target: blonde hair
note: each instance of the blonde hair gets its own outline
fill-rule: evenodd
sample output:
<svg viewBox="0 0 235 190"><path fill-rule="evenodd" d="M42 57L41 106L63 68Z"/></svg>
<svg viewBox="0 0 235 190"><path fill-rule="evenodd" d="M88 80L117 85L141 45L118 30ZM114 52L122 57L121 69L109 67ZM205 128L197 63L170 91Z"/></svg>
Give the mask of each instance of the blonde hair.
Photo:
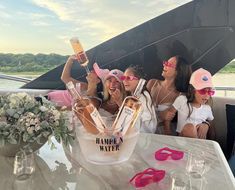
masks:
<svg viewBox="0 0 235 190"><path fill-rule="evenodd" d="M107 78L104 82L103 97L103 101L106 101L110 99L110 95L106 86ZM125 85L121 82L119 82L120 84L121 89L120 87L120 89L122 97L121 96L122 100L126 97L126 92L124 86Z"/></svg>

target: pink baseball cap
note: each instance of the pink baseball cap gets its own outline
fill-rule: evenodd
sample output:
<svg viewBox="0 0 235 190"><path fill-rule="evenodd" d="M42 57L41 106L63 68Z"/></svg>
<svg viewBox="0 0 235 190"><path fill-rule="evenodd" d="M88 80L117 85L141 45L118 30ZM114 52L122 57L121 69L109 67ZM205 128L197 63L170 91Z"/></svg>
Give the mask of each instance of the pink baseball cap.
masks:
<svg viewBox="0 0 235 190"><path fill-rule="evenodd" d="M109 78L110 77L115 77L121 84L122 82L121 77L122 77L124 73L120 70L116 69L114 69L110 71L106 77L105 80Z"/></svg>
<svg viewBox="0 0 235 190"><path fill-rule="evenodd" d="M213 86L212 82L212 78L211 73L206 70L202 68L199 69L193 72L191 76L189 84L190 83L196 90L200 90L206 88L212 88Z"/></svg>
<svg viewBox="0 0 235 190"><path fill-rule="evenodd" d="M106 77L109 73L110 71L107 69L100 69L100 68L97 63L94 63L93 66L93 68L97 76L103 81L104 81Z"/></svg>

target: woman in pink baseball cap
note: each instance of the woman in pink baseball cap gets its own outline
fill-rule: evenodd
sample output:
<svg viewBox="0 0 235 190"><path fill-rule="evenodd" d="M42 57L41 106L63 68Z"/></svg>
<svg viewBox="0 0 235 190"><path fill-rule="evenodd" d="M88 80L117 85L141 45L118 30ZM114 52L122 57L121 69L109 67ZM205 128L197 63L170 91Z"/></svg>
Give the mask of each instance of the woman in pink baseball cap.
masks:
<svg viewBox="0 0 235 190"><path fill-rule="evenodd" d="M186 95L182 95L178 96L170 109L171 112L178 112L178 118L177 127L176 131L178 132L180 136L205 139L210 126L210 122L214 119L211 108L208 104L209 101L215 92L213 89L212 78L211 74L207 70L200 68L192 73L189 84L188 92Z"/></svg>
<svg viewBox="0 0 235 190"><path fill-rule="evenodd" d="M101 105L101 108L106 111L112 114L116 114L118 112L120 105L121 107L122 102L126 95L123 83L122 84L121 77L123 76L123 72L117 69L114 69L108 72L105 72L99 69L98 65L95 65L94 70L95 72L98 76L103 82L104 87L103 90L103 101Z"/></svg>
<svg viewBox="0 0 235 190"><path fill-rule="evenodd" d="M88 83L79 81L79 80L74 79L71 75L71 71L73 62L77 59L75 55L71 55L68 59L65 65L61 76L61 80L66 84L70 81L72 81L75 85L78 91L87 96L90 97L93 103L96 107L100 107L101 99L97 98L97 85L102 81L97 76L95 72L92 72L88 74L87 79ZM60 107L66 106L69 110L70 109L72 101L71 97L68 91L66 90L55 90L53 91L48 93L48 99L53 102L54 102Z"/></svg>
<svg viewBox="0 0 235 190"><path fill-rule="evenodd" d="M70 74L72 66L74 60L76 60L76 56L71 55L68 59L64 67L61 77L61 79L65 84L71 81L80 89L77 90L85 92L84 96L85 95L92 99L93 104L98 108L102 108L109 113L114 114L117 112L122 101L125 96L125 91L122 82L120 78L123 74L123 72L117 69L112 70L104 69L99 68L98 64L96 63L93 64L93 71L88 74L86 78L87 79L87 83L74 79ZM48 96L51 101L56 102L60 106L64 106L71 107L71 103L72 101L68 91L66 89L61 91L54 91L49 93ZM103 86L103 97L100 96L97 91L97 85L102 82Z"/></svg>

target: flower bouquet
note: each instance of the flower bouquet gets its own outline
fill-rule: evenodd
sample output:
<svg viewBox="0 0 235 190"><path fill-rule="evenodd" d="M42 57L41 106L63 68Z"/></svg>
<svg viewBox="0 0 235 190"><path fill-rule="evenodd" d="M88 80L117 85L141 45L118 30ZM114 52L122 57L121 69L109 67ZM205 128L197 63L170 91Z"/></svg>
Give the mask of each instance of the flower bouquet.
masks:
<svg viewBox="0 0 235 190"><path fill-rule="evenodd" d="M50 138L53 134L58 143L62 142L66 145L70 144L74 138L73 131L69 130L67 126L66 117L65 113L58 111L54 105L44 97L40 97L38 101L26 93L16 93L12 94L2 95L0 97L0 155L2 150L8 145L18 145L18 146L22 144L31 146L33 144L39 145L39 149L48 139L53 149L54 145ZM14 156L15 152L11 152L9 156Z"/></svg>

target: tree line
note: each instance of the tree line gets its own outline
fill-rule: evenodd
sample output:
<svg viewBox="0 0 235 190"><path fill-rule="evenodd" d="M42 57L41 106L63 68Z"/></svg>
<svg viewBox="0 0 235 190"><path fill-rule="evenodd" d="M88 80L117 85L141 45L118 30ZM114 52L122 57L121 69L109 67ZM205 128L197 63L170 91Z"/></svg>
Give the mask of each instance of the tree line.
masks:
<svg viewBox="0 0 235 190"><path fill-rule="evenodd" d="M57 54L36 54L36 55L28 53L26 54L13 54L9 53L9 54L0 53L0 72L4 73L5 71L6 73L13 72L46 72L60 65L65 63L68 57L69 56L64 56ZM232 61L232 62L224 67L220 72L229 73L235 73L235 61Z"/></svg>
<svg viewBox="0 0 235 190"><path fill-rule="evenodd" d="M68 57L69 56L64 56L56 54L36 54L36 55L28 53L26 54L13 54L9 53L9 54L0 53L0 72L45 72L50 70L60 65L65 63Z"/></svg>

